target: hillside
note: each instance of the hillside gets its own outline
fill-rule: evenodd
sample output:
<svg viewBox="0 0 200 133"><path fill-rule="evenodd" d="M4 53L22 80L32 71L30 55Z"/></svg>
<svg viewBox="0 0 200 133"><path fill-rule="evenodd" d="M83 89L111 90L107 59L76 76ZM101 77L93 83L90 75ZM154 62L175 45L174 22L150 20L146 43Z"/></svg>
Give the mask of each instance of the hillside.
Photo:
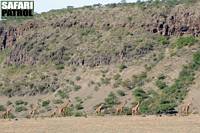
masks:
<svg viewBox="0 0 200 133"><path fill-rule="evenodd" d="M141 102L140 112L144 114L162 114L174 110L178 110L177 106L184 104L184 100L189 103L192 99L198 100L199 95L194 88L198 88L200 60L200 51L199 47L200 39L200 2L196 0L185 0L174 4L167 0L164 2L144 2L102 5L96 5L78 8L67 7L67 9L55 10L35 15L33 19L16 21L12 20L0 22L0 84L0 111L4 111L7 106L13 106L13 115L17 117L25 117L28 113L31 104L38 105L40 110L39 116L45 116L51 114L53 110L67 99L71 100L74 106L65 114L78 116L86 113L91 115L99 104L104 103L104 114L111 114L118 104L128 101L126 108L125 114L130 114L130 109L137 101ZM199 106L196 101L193 107L199 112Z"/></svg>

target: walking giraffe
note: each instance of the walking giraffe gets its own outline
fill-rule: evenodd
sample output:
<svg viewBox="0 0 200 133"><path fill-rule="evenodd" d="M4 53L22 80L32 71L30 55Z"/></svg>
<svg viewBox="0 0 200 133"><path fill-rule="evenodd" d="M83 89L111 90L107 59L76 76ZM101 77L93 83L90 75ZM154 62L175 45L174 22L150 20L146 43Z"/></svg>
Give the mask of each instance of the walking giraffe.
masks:
<svg viewBox="0 0 200 133"><path fill-rule="evenodd" d="M9 118L10 119L9 115L11 114L12 108L8 107L7 108L1 115L2 118L7 119Z"/></svg>
<svg viewBox="0 0 200 133"><path fill-rule="evenodd" d="M56 109L50 116L50 117L59 116L60 117L64 116L65 110L69 107L71 106L71 102L72 101L68 100L60 107L57 107L56 105Z"/></svg>
<svg viewBox="0 0 200 133"><path fill-rule="evenodd" d="M99 113L100 115L103 108L104 104L100 104L96 109L95 112L98 116Z"/></svg>
<svg viewBox="0 0 200 133"><path fill-rule="evenodd" d="M123 112L124 108L127 103L126 99L125 102L120 104L116 109L115 114L121 114Z"/></svg>
<svg viewBox="0 0 200 133"><path fill-rule="evenodd" d="M32 118L37 118L35 117L38 112L39 114L38 108L39 110L39 106L37 105L31 104L30 107L31 109L29 113L29 117Z"/></svg>
<svg viewBox="0 0 200 133"><path fill-rule="evenodd" d="M136 115L140 112L139 111L140 102L138 102L137 105L132 108L132 116L135 115Z"/></svg>
<svg viewBox="0 0 200 133"><path fill-rule="evenodd" d="M181 110L180 111L180 115L189 115L190 106L193 104L191 102L187 104L182 106Z"/></svg>

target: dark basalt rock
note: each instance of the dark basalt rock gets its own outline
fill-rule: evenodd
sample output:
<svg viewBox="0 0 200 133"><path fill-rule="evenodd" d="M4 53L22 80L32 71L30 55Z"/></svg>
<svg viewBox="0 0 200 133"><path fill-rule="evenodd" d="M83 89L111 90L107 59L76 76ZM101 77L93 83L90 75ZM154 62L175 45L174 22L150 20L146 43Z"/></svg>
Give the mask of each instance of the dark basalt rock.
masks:
<svg viewBox="0 0 200 133"><path fill-rule="evenodd" d="M146 29L147 31L151 31L153 33L159 33L162 35L167 36L171 36L175 35L180 36L180 35L189 34L195 36L199 36L200 34L200 19L197 12L195 12L191 13L189 10L185 9L180 9L177 11L170 11L172 12L168 15L152 15L152 20L148 21L146 24Z"/></svg>

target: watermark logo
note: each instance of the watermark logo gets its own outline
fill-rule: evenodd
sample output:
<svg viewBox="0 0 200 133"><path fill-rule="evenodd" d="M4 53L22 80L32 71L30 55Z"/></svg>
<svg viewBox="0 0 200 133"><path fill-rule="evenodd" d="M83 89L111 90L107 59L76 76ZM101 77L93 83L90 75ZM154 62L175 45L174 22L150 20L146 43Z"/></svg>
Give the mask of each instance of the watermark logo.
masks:
<svg viewBox="0 0 200 133"><path fill-rule="evenodd" d="M20 18L21 19L32 18L34 14L34 0L24 0L26 1L20 0L0 0L0 20L11 19L16 19Z"/></svg>

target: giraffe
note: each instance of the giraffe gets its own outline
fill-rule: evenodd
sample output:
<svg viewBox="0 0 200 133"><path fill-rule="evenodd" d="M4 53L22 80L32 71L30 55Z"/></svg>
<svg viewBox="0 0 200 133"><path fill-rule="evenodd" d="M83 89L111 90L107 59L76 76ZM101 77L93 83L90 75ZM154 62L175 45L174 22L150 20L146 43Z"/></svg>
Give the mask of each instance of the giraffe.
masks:
<svg viewBox="0 0 200 133"><path fill-rule="evenodd" d="M36 118L35 115L40 112L38 110L39 108L40 107L33 104L32 104L30 105L31 109L29 113L30 118Z"/></svg>
<svg viewBox="0 0 200 133"><path fill-rule="evenodd" d="M57 107L56 105L56 110L52 113L50 117L53 117L57 115L58 116L64 116L64 113L66 109L72 105L70 100L66 101L61 107Z"/></svg>
<svg viewBox="0 0 200 133"><path fill-rule="evenodd" d="M136 115L140 112L139 111L140 102L137 102L137 105L133 107L132 108L132 116L135 115Z"/></svg>
<svg viewBox="0 0 200 133"><path fill-rule="evenodd" d="M127 103L126 99L125 102L120 104L116 109L115 114L121 114L122 113L124 108Z"/></svg>
<svg viewBox="0 0 200 133"><path fill-rule="evenodd" d="M181 110L180 115L189 115L189 111L190 107L192 104L191 102L187 104L183 106L182 106Z"/></svg>
<svg viewBox="0 0 200 133"><path fill-rule="evenodd" d="M100 115L103 108L104 104L100 104L96 109L95 111L98 116L99 113Z"/></svg>
<svg viewBox="0 0 200 133"><path fill-rule="evenodd" d="M12 109L11 108L7 108L6 111L5 110L2 114L2 118L6 119L9 118L9 114L11 114Z"/></svg>
<svg viewBox="0 0 200 133"><path fill-rule="evenodd" d="M69 99L68 102L67 100L59 110L58 108L58 112L59 116L64 116L64 113L67 108L71 105L71 101Z"/></svg>

